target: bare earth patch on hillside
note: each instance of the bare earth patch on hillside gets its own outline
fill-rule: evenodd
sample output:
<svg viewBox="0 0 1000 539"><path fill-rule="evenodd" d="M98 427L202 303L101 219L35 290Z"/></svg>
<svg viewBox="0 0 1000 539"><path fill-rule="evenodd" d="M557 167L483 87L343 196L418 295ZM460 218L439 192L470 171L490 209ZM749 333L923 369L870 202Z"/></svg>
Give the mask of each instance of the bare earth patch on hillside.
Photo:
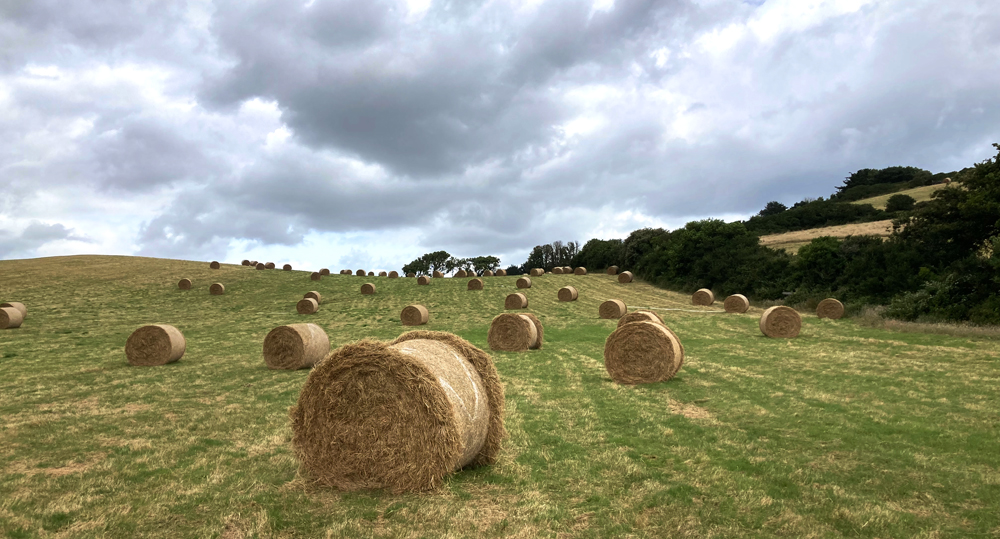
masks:
<svg viewBox="0 0 1000 539"><path fill-rule="evenodd" d="M828 236L842 238L852 235L874 235L886 238L892 233L892 220L883 220L873 222L842 225L804 230L764 236L760 237L760 244L776 249L784 249L791 253L795 253L802 246L819 237Z"/></svg>

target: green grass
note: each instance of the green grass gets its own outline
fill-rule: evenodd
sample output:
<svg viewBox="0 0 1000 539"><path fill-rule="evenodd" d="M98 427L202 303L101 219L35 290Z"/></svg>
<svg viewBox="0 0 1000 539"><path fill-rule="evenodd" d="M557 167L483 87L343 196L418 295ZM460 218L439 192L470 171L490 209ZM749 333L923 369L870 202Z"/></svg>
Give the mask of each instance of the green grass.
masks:
<svg viewBox="0 0 1000 539"><path fill-rule="evenodd" d="M335 347L365 337L390 339L405 331L397 318L403 306L420 301L431 310L430 329L454 332L485 349L488 326L517 278L486 278L486 291L466 291L466 279L438 279L419 287L413 279L331 276L313 283L306 272L258 271L234 265L211 271L207 263L124 257L87 256L0 262L0 301L23 301L30 311L21 329L0 331L0 528L7 537L771 537L987 537L1000 535L1000 398L1000 344L995 339L890 331L804 314L802 335L792 340L767 340L757 328L760 309L733 316L690 305L689 297L638 283L623 286L607 275L536 277L526 294L545 327L545 347L538 352L493 354L506 389L508 439L497 465L453 473L441 490L424 494L346 493L308 487L297 475L287 414L309 372L269 371L260 356L263 337L275 326L307 320L323 326ZM603 342L616 323L597 318L598 304L611 297L659 311L684 342L687 359L677 378L665 383L626 388L612 383L603 367ZM146 323L172 323L186 335L188 349L180 362L162 367L130 367L122 352L129 333ZM317 315L296 315L295 302L308 290L322 291L324 302ZM578 302L558 303L555 292L567 283L580 289ZM208 285L219 280L227 286L225 296L209 296ZM363 282L375 282L377 295L360 296ZM182 276L195 281L191 292L176 289Z"/></svg>
<svg viewBox="0 0 1000 539"><path fill-rule="evenodd" d="M913 198L917 202L921 202L931 200L932 194L937 190L947 187L943 184L934 184L905 190L869 198L859 200L852 202L855 204L868 204L878 209L885 209L888 199L893 196L900 194L907 195Z"/></svg>

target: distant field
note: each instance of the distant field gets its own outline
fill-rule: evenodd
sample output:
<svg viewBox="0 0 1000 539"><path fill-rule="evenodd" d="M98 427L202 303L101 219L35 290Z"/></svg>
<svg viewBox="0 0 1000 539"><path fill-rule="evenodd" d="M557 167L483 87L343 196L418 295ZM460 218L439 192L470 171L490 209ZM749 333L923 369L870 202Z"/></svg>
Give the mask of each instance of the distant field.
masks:
<svg viewBox="0 0 1000 539"><path fill-rule="evenodd" d="M206 537L565 538L644 537L994 537L1000 534L1000 399L1000 341L873 329L850 318L832 322L804 312L801 336L790 340L768 340L758 329L759 307L741 315L722 313L721 305L693 307L688 295L661 290L640 282L622 285L606 274L537 276L526 293L545 330L544 349L525 353L492 353L505 388L508 437L497 465L457 472L437 491L422 494L348 493L310 487L297 474L288 415L309 372L268 371L260 355L264 335L278 325L309 321L324 327L334 347L366 337L390 339L404 332L398 317L403 306L419 301L431 310L429 329L454 332L485 350L488 325L515 287L515 277L486 278L484 291L466 291L466 279L434 279L430 286L417 286L415 280L333 275L313 283L306 272L261 271L230 265L211 271L207 263L132 257L81 256L0 262L0 301L22 301L30 310L22 328L0 332L0 534L9 537ZM597 318L600 302L620 298L631 308L656 308L682 340L687 357L678 377L668 382L635 387L613 384L603 367L603 344L616 322ZM186 334L187 350L180 362L162 367L129 367L123 347L131 331L147 323L170 323ZM325 301L315 315L296 315L295 303L308 290L320 290ZM557 302L557 290L568 283L579 289L578 302ZM207 286L216 280L226 285L225 296L209 296ZM359 294L364 282L376 283L376 295ZM177 290L182 276L195 282L192 291Z"/></svg>
<svg viewBox="0 0 1000 539"><path fill-rule="evenodd" d="M937 184L935 185L925 186L874 197L859 200L852 203L857 204L868 204L878 209L885 209L888 199L893 196L898 194L902 194L910 196L917 202L931 200L931 195L938 190L947 187L943 184Z"/></svg>
<svg viewBox="0 0 1000 539"><path fill-rule="evenodd" d="M769 235L760 237L760 244L776 249L783 249L794 254L801 247L807 244L814 238L826 236L841 238L851 235L873 235L888 237L892 231L892 220L884 220L866 223L842 225Z"/></svg>

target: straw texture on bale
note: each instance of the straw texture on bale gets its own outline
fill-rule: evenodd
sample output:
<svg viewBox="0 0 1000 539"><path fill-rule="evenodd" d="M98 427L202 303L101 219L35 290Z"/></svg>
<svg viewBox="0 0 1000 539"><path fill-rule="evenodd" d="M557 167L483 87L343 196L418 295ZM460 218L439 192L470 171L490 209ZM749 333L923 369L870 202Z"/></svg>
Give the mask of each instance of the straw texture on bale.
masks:
<svg viewBox="0 0 1000 539"><path fill-rule="evenodd" d="M412 272L408 273L406 275L407 278L412 278L416 276L416 274Z"/></svg>
<svg viewBox="0 0 1000 539"><path fill-rule="evenodd" d="M181 290L191 290L192 288L192 282L191 280L186 278L182 278L178 283L178 288Z"/></svg>
<svg viewBox="0 0 1000 539"><path fill-rule="evenodd" d="M442 272L435 270L432 274L433 278L443 278L444 276Z"/></svg>
<svg viewBox="0 0 1000 539"><path fill-rule="evenodd" d="M267 269L265 264L263 263L258 262L255 266L256 269L259 270L263 270Z"/></svg>
<svg viewBox="0 0 1000 539"><path fill-rule="evenodd" d="M578 267L573 271L574 275L587 275L587 269L584 267Z"/></svg>
<svg viewBox="0 0 1000 539"><path fill-rule="evenodd" d="M665 324L664 320L655 312L644 310L640 310L627 313L618 320L617 328L626 324L636 322L653 322L663 325L674 338L680 347L681 354L676 365L678 370L683 363L684 357L684 346L675 332Z"/></svg>
<svg viewBox="0 0 1000 539"><path fill-rule="evenodd" d="M403 309L400 316L402 324L405 326L425 325L429 320L429 311L425 306L417 304L409 305Z"/></svg>
<svg viewBox="0 0 1000 539"><path fill-rule="evenodd" d="M457 278L463 278L468 276L467 272L464 270L459 269L455 274L454 277Z"/></svg>
<svg viewBox="0 0 1000 539"><path fill-rule="evenodd" d="M529 276L535 277L538 276L544 275L545 271L541 268L532 268L529 272Z"/></svg>
<svg viewBox="0 0 1000 539"><path fill-rule="evenodd" d="M801 327L801 317L797 311L787 306L774 306L765 310L759 321L759 326L764 335L774 338L794 338L799 334Z"/></svg>
<svg viewBox="0 0 1000 539"><path fill-rule="evenodd" d="M399 278L399 273L396 271L390 271L387 276L387 277L391 279L394 278Z"/></svg>
<svg viewBox="0 0 1000 539"><path fill-rule="evenodd" d="M21 311L12 306L10 307L4 307L0 308L0 329L11 329L19 327L22 323L24 318Z"/></svg>
<svg viewBox="0 0 1000 539"><path fill-rule="evenodd" d="M364 283L361 288L361 294L366 295L370 295L375 294L375 286L371 283Z"/></svg>
<svg viewBox="0 0 1000 539"><path fill-rule="evenodd" d="M528 307L528 300L525 294L521 293L515 293L507 296L505 299L504 309L523 309Z"/></svg>
<svg viewBox="0 0 1000 539"><path fill-rule="evenodd" d="M750 305L748 300L743 294L734 294L729 296L725 299L723 304L724 310L728 313L746 313Z"/></svg>
<svg viewBox="0 0 1000 539"><path fill-rule="evenodd" d="M249 264L250 266L255 267L257 266L258 262L256 261L250 261Z"/></svg>
<svg viewBox="0 0 1000 539"><path fill-rule="evenodd" d="M221 283L213 283L210 287L210 295L223 295L225 292L225 286Z"/></svg>
<svg viewBox="0 0 1000 539"><path fill-rule="evenodd" d="M618 282L622 284L632 283L634 276L630 271L624 271L618 275Z"/></svg>
<svg viewBox="0 0 1000 539"><path fill-rule="evenodd" d="M563 272L561 267L554 267L552 271L553 274L562 274Z"/></svg>
<svg viewBox="0 0 1000 539"><path fill-rule="evenodd" d="M383 277L387 277L388 275L389 274L385 271L380 271L378 275L378 276Z"/></svg>
<svg viewBox="0 0 1000 539"><path fill-rule="evenodd" d="M609 266L606 271L608 275L617 275L618 273L618 266Z"/></svg>
<svg viewBox="0 0 1000 539"><path fill-rule="evenodd" d="M357 276L367 276L367 272L365 270L361 269L358 269L354 271L356 277Z"/></svg>
<svg viewBox="0 0 1000 539"><path fill-rule="evenodd" d="M210 269L220 269L221 267L220 263L217 261L212 261L210 264Z"/></svg>
<svg viewBox="0 0 1000 539"><path fill-rule="evenodd" d="M482 276L485 277L490 277L494 276L494 272L490 270L484 270Z"/></svg>
<svg viewBox="0 0 1000 539"><path fill-rule="evenodd" d="M606 370L614 381L621 384L633 384L661 382L671 379L678 371L682 362L683 352L679 341L674 334L662 324L651 321L639 321L621 325L606 340L604 354Z"/></svg>
<svg viewBox="0 0 1000 539"><path fill-rule="evenodd" d="M419 276L417 280L417 284L420 285L429 285L430 283L430 278L426 276Z"/></svg>
<svg viewBox="0 0 1000 539"><path fill-rule="evenodd" d="M495 273L495 276L506 276L507 274L506 270L502 269L498 269Z"/></svg>
<svg viewBox="0 0 1000 539"><path fill-rule="evenodd" d="M523 315L528 317L532 322L535 327L537 336L537 340L534 349L541 349L543 345L544 339L544 332L543 327L539 318L535 314L531 313L522 313Z"/></svg>
<svg viewBox="0 0 1000 539"><path fill-rule="evenodd" d="M700 306L709 306L713 304L715 300L713 292L705 287L696 291L692 296L692 304Z"/></svg>
<svg viewBox="0 0 1000 539"><path fill-rule="evenodd" d="M305 293L303 297L306 298L312 298L316 300L318 304L322 304L322 298L321 294L317 291L308 291L310 292Z"/></svg>
<svg viewBox="0 0 1000 539"><path fill-rule="evenodd" d="M318 281L322 278L322 274L318 272L314 272L310 274L310 279L314 281Z"/></svg>
<svg viewBox="0 0 1000 539"><path fill-rule="evenodd" d="M834 298L827 298L819 302L816 309L816 315L820 318L839 319L844 316L845 309L842 303L838 300Z"/></svg>
<svg viewBox="0 0 1000 539"><path fill-rule="evenodd" d="M275 269L276 266L275 263L271 262L267 262L265 265L265 269Z"/></svg>
<svg viewBox="0 0 1000 539"><path fill-rule="evenodd" d="M186 342L182 333L174 326L162 324L144 326L134 331L126 341L125 352L128 363L139 366L159 366L178 361L184 354L186 347Z"/></svg>
<svg viewBox="0 0 1000 539"><path fill-rule="evenodd" d="M374 272L373 271L369 271L367 274L367 276L375 276Z"/></svg>
<svg viewBox="0 0 1000 539"><path fill-rule="evenodd" d="M313 314L317 312L319 307L319 302L315 298L307 297L298 301L296 305L296 310L298 314Z"/></svg>
<svg viewBox="0 0 1000 539"><path fill-rule="evenodd" d="M390 343L365 340L336 349L310 372L295 407L291 408L292 444L304 477L314 483L344 490L385 489L393 493L429 490L441 486L446 475L467 466L494 464L506 434L503 423L504 395L497 371L489 355L455 335L430 331L410 331Z"/></svg>
<svg viewBox="0 0 1000 539"><path fill-rule="evenodd" d="M322 328L315 324L306 323L279 326L270 331L265 338L263 345L263 355L266 365L271 369L294 370L312 367L326 356L330 351L330 342L328 336Z"/></svg>
<svg viewBox="0 0 1000 539"><path fill-rule="evenodd" d="M488 332L488 344L491 350L506 351L524 351L538 348L540 344L536 325L530 317L525 314L503 313L494 318Z"/></svg>
<svg viewBox="0 0 1000 539"><path fill-rule="evenodd" d="M578 290L571 286L567 286L562 288L558 291L558 297L559 301L567 302L572 301L576 301L579 295Z"/></svg>
<svg viewBox="0 0 1000 539"><path fill-rule="evenodd" d="M17 309L21 313L22 319L27 319L27 311L26 307L23 303L19 302L3 302L5 303L0 303L0 307L9 307Z"/></svg>
<svg viewBox="0 0 1000 539"><path fill-rule="evenodd" d="M246 266L251 266L250 261L245 259L246 260L242 260L241 265Z"/></svg>
<svg viewBox="0 0 1000 539"><path fill-rule="evenodd" d="M467 286L467 290L484 290L484 285L482 278L474 278L469 281Z"/></svg>
<svg viewBox="0 0 1000 539"><path fill-rule="evenodd" d="M516 287L519 289L526 289L531 287L532 283L530 277L519 277L516 282Z"/></svg>
<svg viewBox="0 0 1000 539"><path fill-rule="evenodd" d="M599 316L603 319L619 319L627 313L627 307L623 301L616 299L608 300L602 303L599 308Z"/></svg>
<svg viewBox="0 0 1000 539"><path fill-rule="evenodd" d="M293 269L291 265L289 264L284 264L282 268L283 271L290 271Z"/></svg>

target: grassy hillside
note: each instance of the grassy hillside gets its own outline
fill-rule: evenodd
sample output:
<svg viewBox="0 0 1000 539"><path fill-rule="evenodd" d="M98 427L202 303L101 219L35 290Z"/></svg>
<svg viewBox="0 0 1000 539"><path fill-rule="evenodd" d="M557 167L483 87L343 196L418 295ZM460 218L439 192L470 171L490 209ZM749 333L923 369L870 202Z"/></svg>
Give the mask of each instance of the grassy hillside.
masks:
<svg viewBox="0 0 1000 539"><path fill-rule="evenodd" d="M812 239L825 236L830 236L838 238L843 238L850 235L873 235L888 237L892 230L892 220L887 220L864 223L850 224L811 229L763 236L760 237L760 244L776 249L783 249L794 254L804 245L808 244Z"/></svg>
<svg viewBox="0 0 1000 539"><path fill-rule="evenodd" d="M888 199L893 196L901 194L910 196L917 202L931 200L932 193L946 186L942 184L934 184L901 191L884 195L858 200L851 203L856 204L867 204L879 209L885 210Z"/></svg>
<svg viewBox="0 0 1000 539"><path fill-rule="evenodd" d="M365 337L390 339L404 332L397 315L405 305L420 301L432 311L428 329L454 332L485 349L487 329L517 278L486 278L486 291L466 291L466 279L439 279L418 288L414 279L332 276L313 283L306 272L258 271L243 267L145 258L84 256L0 262L0 301L22 301L30 310L22 328L0 331L0 530L9 537L697 537L986 536L1000 534L1000 452L996 451L1000 342L869 329L851 320L829 321L804 313L802 335L792 340L767 339L758 331L759 308L742 315L724 314L719 307L692 307L688 297L639 283L621 285L608 275L534 277L529 306L546 327L542 351L492 354L506 388L506 425L510 434L498 465L454 473L441 490L423 494L345 493L308 487L297 475L287 414L309 372L268 371L260 355L264 335L276 325L308 321L323 326L335 347ZM603 367L603 344L616 322L597 318L598 304L611 297L658 310L683 341L687 357L678 377L668 382L631 388L612 383ZM130 367L122 349L131 331L147 323L172 323L187 336L187 350L180 362L162 367ZM322 291L324 303L316 315L296 315L295 302L308 290ZM577 302L558 303L556 290L570 282L581 291ZM227 285L225 296L209 296L208 285L216 280ZM377 295L360 296L363 282L376 283ZM195 281L191 292L176 289L182 276Z"/></svg>

